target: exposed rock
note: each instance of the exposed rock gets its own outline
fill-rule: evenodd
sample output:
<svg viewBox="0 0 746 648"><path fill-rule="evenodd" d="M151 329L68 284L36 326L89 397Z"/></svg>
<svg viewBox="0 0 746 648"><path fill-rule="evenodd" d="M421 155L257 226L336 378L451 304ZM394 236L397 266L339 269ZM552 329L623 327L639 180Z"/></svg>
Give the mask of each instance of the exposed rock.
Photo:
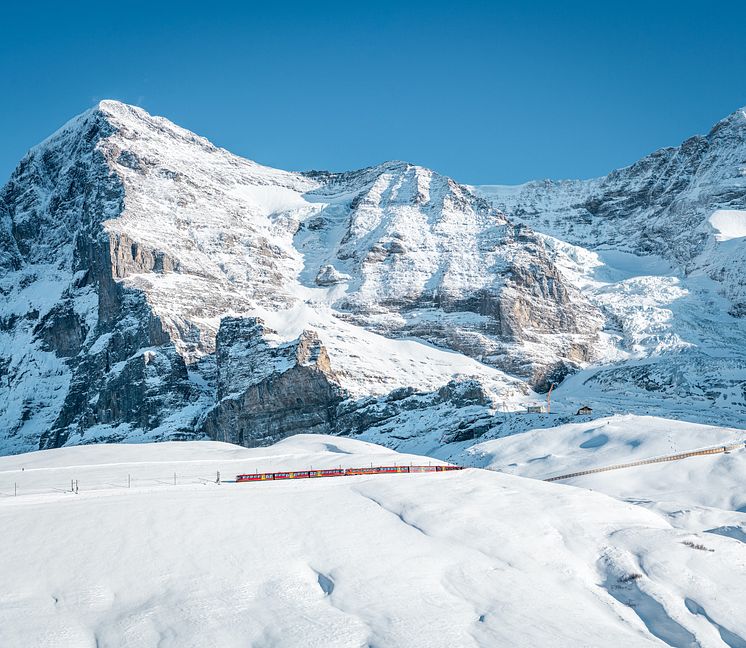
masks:
<svg viewBox="0 0 746 648"><path fill-rule="evenodd" d="M217 341L218 402L209 412L204 423L204 430L212 438L248 446L265 445L295 433L333 433L335 424L335 410L345 395L331 366L328 354L314 331L306 331L293 343L278 343L276 333L267 328L257 318L237 319L223 319Z"/></svg>
<svg viewBox="0 0 746 648"><path fill-rule="evenodd" d="M323 265L316 276L315 283L320 286L328 286L346 282L352 278L349 275L339 272L331 265ZM319 229L322 227L318 227L314 229Z"/></svg>
<svg viewBox="0 0 746 648"><path fill-rule="evenodd" d="M410 389L395 390L380 398L367 398L344 401L337 409L335 433L343 435L364 435L369 438L391 446L409 438L435 433L439 443L445 444L458 441L477 438L489 430L502 424L494 415L495 404L479 382L471 380L453 380L434 392L420 393Z"/></svg>

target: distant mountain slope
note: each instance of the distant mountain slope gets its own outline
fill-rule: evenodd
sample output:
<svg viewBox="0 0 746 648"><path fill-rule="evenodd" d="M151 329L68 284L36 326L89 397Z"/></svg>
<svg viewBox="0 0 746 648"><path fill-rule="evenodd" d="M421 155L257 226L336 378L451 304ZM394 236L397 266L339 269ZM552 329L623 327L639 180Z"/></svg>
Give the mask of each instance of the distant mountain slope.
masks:
<svg viewBox="0 0 746 648"><path fill-rule="evenodd" d="M730 312L737 316L746 316L746 107L716 123L707 135L691 137L679 146L661 149L630 166L593 180L541 181L514 187L494 185L475 188L478 193L503 210L511 218L570 243L589 248L613 248L641 255L657 255L666 258L688 275L702 273L718 282L724 295L731 301Z"/></svg>
<svg viewBox="0 0 746 648"><path fill-rule="evenodd" d="M539 231L567 283L574 285L605 315L604 333L611 335L614 351L607 356L609 363L575 375L557 393L577 405L587 402L602 407L604 412L630 411L740 426L746 425L746 109L740 109L716 124L707 135L690 138L678 147L662 149L625 168L593 180L531 182L517 187L495 185L472 188L513 219Z"/></svg>

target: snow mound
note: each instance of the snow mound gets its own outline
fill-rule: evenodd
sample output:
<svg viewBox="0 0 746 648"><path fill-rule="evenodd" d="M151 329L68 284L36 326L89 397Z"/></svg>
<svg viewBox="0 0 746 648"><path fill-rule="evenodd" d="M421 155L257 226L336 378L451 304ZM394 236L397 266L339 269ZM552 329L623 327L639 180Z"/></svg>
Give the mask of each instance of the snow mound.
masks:
<svg viewBox="0 0 746 648"><path fill-rule="evenodd" d="M523 476L542 478L681 453L704 448L745 442L746 434L743 430L696 424L653 417L627 416L612 417L542 429L482 443L467 449L453 460ZM665 518L672 526L695 533L705 532L727 536L743 543L746 538L746 497L742 485L746 469L746 449L734 449L729 452L632 467L571 478L561 483L594 490L648 508Z"/></svg>
<svg viewBox="0 0 746 648"><path fill-rule="evenodd" d="M744 439L744 430L677 421L650 416L617 415L609 417L566 424L544 429L536 429L525 433L483 442L469 447L461 459L463 463L535 478L546 478L551 476L690 451L705 447L734 443Z"/></svg>

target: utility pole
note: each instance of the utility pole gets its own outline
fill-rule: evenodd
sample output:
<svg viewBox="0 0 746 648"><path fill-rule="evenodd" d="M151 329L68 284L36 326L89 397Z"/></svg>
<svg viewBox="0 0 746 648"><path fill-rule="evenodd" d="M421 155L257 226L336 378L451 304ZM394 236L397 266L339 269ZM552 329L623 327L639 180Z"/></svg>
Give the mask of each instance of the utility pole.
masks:
<svg viewBox="0 0 746 648"><path fill-rule="evenodd" d="M547 394L547 413L551 415L551 394L553 389L556 385L556 383L551 383L549 390Z"/></svg>
<svg viewBox="0 0 746 648"><path fill-rule="evenodd" d="M220 477L220 472L219 470L217 471L216 484L220 485L221 482Z"/></svg>
<svg viewBox="0 0 746 648"><path fill-rule="evenodd" d="M128 474L128 488L131 488L131 476L132 475Z"/></svg>
<svg viewBox="0 0 746 648"><path fill-rule="evenodd" d="M174 485L178 484L177 483L177 476L175 471L174 473Z"/></svg>

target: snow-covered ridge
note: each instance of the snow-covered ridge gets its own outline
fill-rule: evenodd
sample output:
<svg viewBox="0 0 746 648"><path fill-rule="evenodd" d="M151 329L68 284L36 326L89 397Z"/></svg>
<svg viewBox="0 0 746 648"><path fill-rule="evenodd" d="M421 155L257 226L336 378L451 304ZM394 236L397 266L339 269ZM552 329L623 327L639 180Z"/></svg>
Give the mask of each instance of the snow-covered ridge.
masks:
<svg viewBox="0 0 746 648"><path fill-rule="evenodd" d="M496 210L462 186L429 170L395 161L348 174L295 173L272 169L235 156L166 120L131 106L106 101L75 119L29 153L2 192L2 223L10 244L3 260L7 326L0 342L7 351L5 391L1 403L8 450L116 438L157 438L198 434L215 401L220 371L214 352L222 319L262 317L287 344L308 331L317 336L329 355L335 381L351 397L384 395L395 389L437 390L455 379L477 379L491 392L494 402L519 404L533 386L588 362L600 319L597 312L562 282L539 239L526 229L517 230ZM56 293L40 300L37 282L56 285Z"/></svg>

